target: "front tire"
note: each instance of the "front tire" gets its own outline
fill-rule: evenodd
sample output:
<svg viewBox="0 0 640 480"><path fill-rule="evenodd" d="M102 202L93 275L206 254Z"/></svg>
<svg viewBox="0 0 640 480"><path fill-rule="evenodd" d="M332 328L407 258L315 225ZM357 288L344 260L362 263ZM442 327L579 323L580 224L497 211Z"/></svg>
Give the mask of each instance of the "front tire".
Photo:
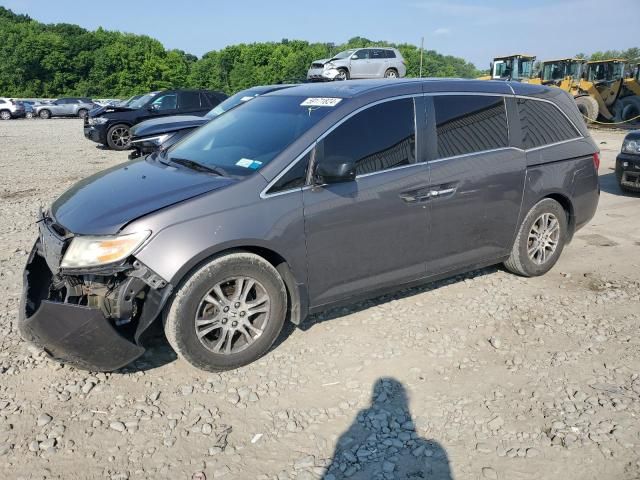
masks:
<svg viewBox="0 0 640 480"><path fill-rule="evenodd" d="M84 119L87 116L88 112L86 109L80 109L78 112L78 116L80 119Z"/></svg>
<svg viewBox="0 0 640 480"><path fill-rule="evenodd" d="M115 150L120 151L128 149L130 145L131 139L130 131L128 126L124 124L117 124L108 129L107 135L107 144L109 148Z"/></svg>
<svg viewBox="0 0 640 480"><path fill-rule="evenodd" d="M10 120L11 118L11 114L9 110L4 110L0 111L0 119L5 120Z"/></svg>
<svg viewBox="0 0 640 480"><path fill-rule="evenodd" d="M44 109L39 112L39 117L42 119L49 119L51 116L51 112L48 110Z"/></svg>
<svg viewBox="0 0 640 480"><path fill-rule="evenodd" d="M29 119L33 119L34 117L33 112L26 112L25 114L25 118Z"/></svg>
<svg viewBox="0 0 640 480"><path fill-rule="evenodd" d="M585 123L590 123L596 120L598 116L599 112L599 107L597 101L590 96L586 95L585 96L577 97L575 99L576 104L580 112L585 118Z"/></svg>
<svg viewBox="0 0 640 480"><path fill-rule="evenodd" d="M568 228L567 216L563 207L553 199L545 198L536 204L528 213L521 225L514 243L510 257L504 264L507 269L513 273L527 277L539 276L548 272L556 263L562 251L567 238Z"/></svg>
<svg viewBox="0 0 640 480"><path fill-rule="evenodd" d="M166 337L177 354L196 368L209 371L219 371L233 369L249 364L264 355L271 347L281 331L285 320L287 305L287 297L284 282L274 267L260 256L246 252L238 251L216 257L200 267L188 278L176 292L166 310L164 322Z"/></svg>
<svg viewBox="0 0 640 480"><path fill-rule="evenodd" d="M338 75L335 78L336 80L341 81L349 80L350 79L350 75L348 70L344 68L340 68L339 71Z"/></svg>

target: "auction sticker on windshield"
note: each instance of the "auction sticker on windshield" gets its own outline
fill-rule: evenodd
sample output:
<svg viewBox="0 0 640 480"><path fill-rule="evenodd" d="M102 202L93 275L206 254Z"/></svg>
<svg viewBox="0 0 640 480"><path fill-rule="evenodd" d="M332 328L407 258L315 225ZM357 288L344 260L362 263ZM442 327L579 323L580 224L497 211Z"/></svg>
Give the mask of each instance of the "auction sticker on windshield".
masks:
<svg viewBox="0 0 640 480"><path fill-rule="evenodd" d="M337 105L342 99L341 98L319 97L310 97L303 101L300 105L310 107L316 106L317 107L333 107Z"/></svg>

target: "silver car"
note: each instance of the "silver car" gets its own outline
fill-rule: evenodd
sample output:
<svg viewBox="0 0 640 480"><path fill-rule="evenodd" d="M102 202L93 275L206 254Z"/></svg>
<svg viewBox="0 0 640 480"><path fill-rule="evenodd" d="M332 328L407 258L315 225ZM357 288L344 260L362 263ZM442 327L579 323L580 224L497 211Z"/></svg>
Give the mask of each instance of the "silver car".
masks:
<svg viewBox="0 0 640 480"><path fill-rule="evenodd" d="M33 116L39 116L40 118L47 119L56 116L76 117L85 118L90 110L96 107L95 103L91 99L82 97L70 97L68 98L61 98L47 104L38 105L33 107Z"/></svg>
<svg viewBox="0 0 640 480"><path fill-rule="evenodd" d="M315 60L308 71L306 79L319 81L378 78L397 78L406 76L406 64L400 52L394 48L371 47L371 48L350 49L339 53L332 58Z"/></svg>

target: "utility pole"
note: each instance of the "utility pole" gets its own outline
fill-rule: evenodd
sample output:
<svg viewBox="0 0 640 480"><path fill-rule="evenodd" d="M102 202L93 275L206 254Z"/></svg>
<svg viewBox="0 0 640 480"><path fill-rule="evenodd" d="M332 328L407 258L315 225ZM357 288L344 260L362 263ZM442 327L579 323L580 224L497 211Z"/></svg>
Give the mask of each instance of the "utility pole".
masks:
<svg viewBox="0 0 640 480"><path fill-rule="evenodd" d="M424 37L421 37L420 57L420 64L419 73L419 77L422 78L423 62L424 41Z"/></svg>

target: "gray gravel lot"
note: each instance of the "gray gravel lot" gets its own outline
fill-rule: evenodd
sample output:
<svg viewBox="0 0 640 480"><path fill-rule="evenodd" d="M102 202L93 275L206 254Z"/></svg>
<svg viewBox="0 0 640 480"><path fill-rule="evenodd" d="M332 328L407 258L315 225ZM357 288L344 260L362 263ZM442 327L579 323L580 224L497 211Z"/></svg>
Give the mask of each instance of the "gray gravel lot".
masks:
<svg viewBox="0 0 640 480"><path fill-rule="evenodd" d="M593 133L602 150L600 211L565 250L559 264L545 277L524 280L495 267L309 318L305 330L289 329L278 347L261 360L238 371L215 374L200 372L177 360L161 336L145 356L129 368L110 374L93 374L57 364L19 339L16 324L24 261L37 233L34 222L39 206L48 204L73 183L101 169L126 161L127 153L103 151L83 137L81 120L0 121L0 294L0 478L190 479L201 471L208 479L482 479L640 479L640 197L621 193L614 180L612 166L624 134L599 130Z"/></svg>

